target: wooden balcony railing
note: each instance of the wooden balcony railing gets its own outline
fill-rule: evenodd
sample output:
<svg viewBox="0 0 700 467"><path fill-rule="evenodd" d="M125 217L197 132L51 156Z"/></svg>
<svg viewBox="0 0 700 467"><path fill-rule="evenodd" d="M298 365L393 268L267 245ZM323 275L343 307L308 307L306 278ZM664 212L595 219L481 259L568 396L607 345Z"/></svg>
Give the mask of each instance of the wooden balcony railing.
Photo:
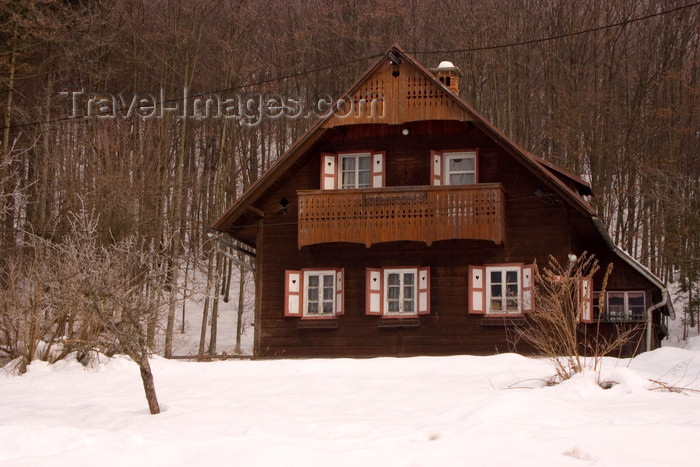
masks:
<svg viewBox="0 0 700 467"><path fill-rule="evenodd" d="M499 245L503 241L505 226L505 195L501 184L477 184L465 186L444 186L396 187L376 189L332 190L307 190L298 192L298 246L335 242L362 243L368 247L376 243L407 240L424 242L429 245L434 241L452 239L467 239L490 240Z"/></svg>

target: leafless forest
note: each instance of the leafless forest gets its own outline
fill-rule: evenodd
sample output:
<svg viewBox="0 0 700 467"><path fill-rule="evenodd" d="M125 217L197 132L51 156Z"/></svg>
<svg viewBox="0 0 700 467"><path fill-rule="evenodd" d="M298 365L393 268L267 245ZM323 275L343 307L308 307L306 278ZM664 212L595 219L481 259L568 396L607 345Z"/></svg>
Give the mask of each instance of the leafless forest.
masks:
<svg viewBox="0 0 700 467"><path fill-rule="evenodd" d="M451 59L463 72L460 95L523 147L590 180L594 191L593 202L615 241L664 279L695 287L680 310L697 300L700 274L700 3L687 0L607 0L576 2L565 0L446 0L436 3L413 0L200 0L0 0L0 91L2 138L0 171L0 358L60 358L70 352L86 353L97 348L171 355L177 313L187 292L182 271L195 267L208 272L207 343L199 351L216 353L216 304L224 293L234 300L250 274L234 274L241 266L220 254L207 234L209 224L295 140L312 121L305 111L295 118L258 117L256 106L231 117L199 103L227 99L242 103L270 93L298 97L304 108L322 96L337 96L395 42L430 67Z"/></svg>

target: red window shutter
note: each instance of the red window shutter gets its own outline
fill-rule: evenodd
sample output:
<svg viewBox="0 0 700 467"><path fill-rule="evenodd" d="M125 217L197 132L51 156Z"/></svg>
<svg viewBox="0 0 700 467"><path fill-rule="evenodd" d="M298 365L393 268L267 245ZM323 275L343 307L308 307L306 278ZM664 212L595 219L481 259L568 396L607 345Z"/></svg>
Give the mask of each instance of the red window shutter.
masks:
<svg viewBox="0 0 700 467"><path fill-rule="evenodd" d="M579 309L579 318L582 323L594 323L593 314L592 299L593 295L592 288L592 279L589 277L581 277L579 283L578 303Z"/></svg>
<svg viewBox="0 0 700 467"><path fill-rule="evenodd" d="M331 153L321 153L321 182L320 186L322 190L332 190L338 188L338 158L337 154Z"/></svg>
<svg viewBox="0 0 700 467"><path fill-rule="evenodd" d="M521 308L522 312L525 313L534 311L534 297L533 293L534 277L534 269L533 265L524 265L522 268L522 285Z"/></svg>
<svg viewBox="0 0 700 467"><path fill-rule="evenodd" d="M344 315L344 268L336 269L336 281L335 292L336 296L335 305L335 309L336 315Z"/></svg>
<svg viewBox="0 0 700 467"><path fill-rule="evenodd" d="M288 317L291 316L293 317L302 315L302 282L303 276L302 271L294 270L285 270L285 302L284 315Z"/></svg>
<svg viewBox="0 0 700 467"><path fill-rule="evenodd" d="M385 186L385 172L384 168L385 160L385 150L380 152L374 152L372 155L372 161L371 184L372 188L381 188Z"/></svg>
<svg viewBox="0 0 700 467"><path fill-rule="evenodd" d="M418 273L418 305L417 310L419 315L430 314L430 270L429 266L424 268L419 268Z"/></svg>
<svg viewBox="0 0 700 467"><path fill-rule="evenodd" d="M438 186L443 184L443 179L442 175L443 169L443 156L441 152L432 150L431 153L431 164L430 168L431 184L433 186Z"/></svg>
<svg viewBox="0 0 700 467"><path fill-rule="evenodd" d="M382 315L383 301L383 290L382 269L366 268L366 314L369 315L378 316Z"/></svg>
<svg viewBox="0 0 700 467"><path fill-rule="evenodd" d="M469 300L469 308L468 312L474 314L486 314L486 302L485 285L486 287L485 268L482 266L473 266L469 265L469 281L468 286Z"/></svg>

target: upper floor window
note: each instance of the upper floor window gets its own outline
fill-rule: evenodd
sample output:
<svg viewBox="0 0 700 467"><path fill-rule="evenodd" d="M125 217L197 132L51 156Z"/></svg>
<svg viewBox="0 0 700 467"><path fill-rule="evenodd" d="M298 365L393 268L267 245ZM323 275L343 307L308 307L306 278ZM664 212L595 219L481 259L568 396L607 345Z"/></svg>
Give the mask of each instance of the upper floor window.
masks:
<svg viewBox="0 0 700 467"><path fill-rule="evenodd" d="M385 186L385 175L384 170L385 154L384 150L376 152L339 153L321 153L321 173L320 188L325 190L368 188L380 188Z"/></svg>
<svg viewBox="0 0 700 467"><path fill-rule="evenodd" d="M435 186L444 185L466 185L478 183L478 162L477 151L448 151L442 152L433 150L431 153L431 185Z"/></svg>
<svg viewBox="0 0 700 467"><path fill-rule="evenodd" d="M470 152L448 153L443 153L444 173L444 180L446 185L466 185L476 183L476 152Z"/></svg>
<svg viewBox="0 0 700 467"><path fill-rule="evenodd" d="M339 154L340 164L340 188L367 188L371 186L371 153L358 153L356 154Z"/></svg>

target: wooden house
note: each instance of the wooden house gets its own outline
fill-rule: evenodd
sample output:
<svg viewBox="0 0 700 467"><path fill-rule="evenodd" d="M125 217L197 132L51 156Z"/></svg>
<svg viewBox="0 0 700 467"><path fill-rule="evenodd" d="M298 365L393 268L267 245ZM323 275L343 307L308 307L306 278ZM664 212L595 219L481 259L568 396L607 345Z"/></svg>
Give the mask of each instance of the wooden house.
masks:
<svg viewBox="0 0 700 467"><path fill-rule="evenodd" d="M511 339L513 327L532 309L533 263L547 264L550 254L564 264L570 254L593 253L602 264L615 263L605 297L600 296L602 273L585 285L580 327L598 317L597 304L603 299L607 305L600 325L609 332L631 324L640 326L637 337L624 352L629 354L658 346L664 316L674 313L664 284L635 260L614 245L588 200L592 193L588 182L520 148L458 96L460 70L447 61L430 71L396 45L352 85L333 112L318 120L214 223L214 228L235 238L256 260L256 300L254 353L256 357L352 357L475 354L521 351Z"/></svg>

